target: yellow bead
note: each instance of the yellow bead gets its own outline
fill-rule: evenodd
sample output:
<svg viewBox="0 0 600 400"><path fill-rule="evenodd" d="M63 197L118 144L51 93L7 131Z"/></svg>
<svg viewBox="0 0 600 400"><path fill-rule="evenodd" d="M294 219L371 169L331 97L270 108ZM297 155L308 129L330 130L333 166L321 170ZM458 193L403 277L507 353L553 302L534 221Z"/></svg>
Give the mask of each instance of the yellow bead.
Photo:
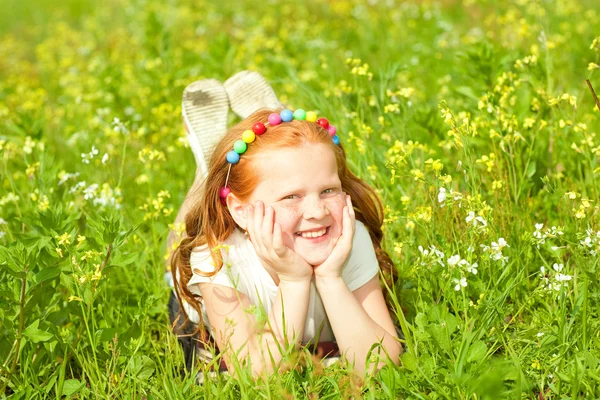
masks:
<svg viewBox="0 0 600 400"><path fill-rule="evenodd" d="M247 130L243 132L242 136L242 140L246 143L252 143L255 139L255 133L251 130Z"/></svg>
<svg viewBox="0 0 600 400"><path fill-rule="evenodd" d="M315 122L317 119L317 114L315 112L311 111L310 111L306 113L306 120L310 122Z"/></svg>

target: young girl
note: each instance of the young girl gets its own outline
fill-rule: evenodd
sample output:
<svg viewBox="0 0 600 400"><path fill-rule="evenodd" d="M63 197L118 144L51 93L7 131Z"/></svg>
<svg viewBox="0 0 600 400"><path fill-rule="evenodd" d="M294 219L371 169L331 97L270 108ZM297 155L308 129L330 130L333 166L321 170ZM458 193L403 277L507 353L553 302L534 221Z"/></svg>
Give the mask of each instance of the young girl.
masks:
<svg viewBox="0 0 600 400"><path fill-rule="evenodd" d="M273 371L290 346L311 345L317 347L320 342L336 342L341 355L362 374L370 366L377 368L387 356L397 364L402 349L379 283L379 267L389 276L393 276L393 263L382 247L382 206L373 190L348 169L344 150L333 126L324 118L299 110L261 109L233 127L216 145L208 164L208 173L201 197L185 216L186 235L173 255L172 262L176 290L180 303L196 311L198 324L205 327L215 341L227 365L235 364L234 359L249 362L254 373ZM374 344L380 344L372 353L382 357L373 364L367 357Z"/></svg>

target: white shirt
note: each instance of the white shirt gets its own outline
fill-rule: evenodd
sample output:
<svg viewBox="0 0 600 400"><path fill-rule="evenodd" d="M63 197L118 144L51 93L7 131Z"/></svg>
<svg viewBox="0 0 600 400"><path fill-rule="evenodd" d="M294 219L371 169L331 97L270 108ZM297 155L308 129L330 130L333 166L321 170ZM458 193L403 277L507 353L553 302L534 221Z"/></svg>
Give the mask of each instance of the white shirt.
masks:
<svg viewBox="0 0 600 400"><path fill-rule="evenodd" d="M223 267L214 275L210 277L202 276L197 272L212 273L215 269L207 245L196 247L192 252L190 262L193 274L187 286L191 292L201 295L198 283L208 283L233 288L247 296L251 303L259 308L262 303L267 316L271 310L278 288L269 274L262 265L248 237L237 229L225 241L221 251L223 258ZM356 221L356 228L351 253L342 271L342 277L351 292L358 289L378 274L378 262L371 239L366 228L360 221ZM307 343L317 337L320 342L335 340L320 297L313 280L311 283L307 317L304 330L303 343ZM192 322L198 323L199 319L197 314L189 304L183 304ZM203 300L201 306L204 323L208 331L212 334Z"/></svg>

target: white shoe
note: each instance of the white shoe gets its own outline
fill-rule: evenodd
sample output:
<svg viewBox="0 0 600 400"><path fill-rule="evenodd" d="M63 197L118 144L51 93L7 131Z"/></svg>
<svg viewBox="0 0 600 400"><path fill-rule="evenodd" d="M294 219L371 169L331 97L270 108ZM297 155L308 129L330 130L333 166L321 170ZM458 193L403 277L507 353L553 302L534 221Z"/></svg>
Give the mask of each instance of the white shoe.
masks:
<svg viewBox="0 0 600 400"><path fill-rule="evenodd" d="M283 108L274 91L264 77L257 72L253 71L241 71L228 79L224 84L232 110L239 116L244 119L256 111L263 108L279 109Z"/></svg>
<svg viewBox="0 0 600 400"><path fill-rule="evenodd" d="M193 82L184 89L182 101L182 114L190 146L194 154L201 179L206 177L212 153L215 146L227 131L227 119L229 108L228 96L224 87L220 82L214 79L207 79Z"/></svg>

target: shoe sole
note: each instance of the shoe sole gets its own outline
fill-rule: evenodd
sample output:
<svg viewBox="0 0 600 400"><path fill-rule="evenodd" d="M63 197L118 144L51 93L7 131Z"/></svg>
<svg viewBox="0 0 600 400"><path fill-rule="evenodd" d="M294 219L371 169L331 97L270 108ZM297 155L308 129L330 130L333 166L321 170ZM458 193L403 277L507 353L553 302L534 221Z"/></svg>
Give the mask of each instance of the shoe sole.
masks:
<svg viewBox="0 0 600 400"><path fill-rule="evenodd" d="M223 84L227 93L232 110L244 120L253 113L262 108L278 109L283 108L274 91L265 78L257 72L253 71L241 71L230 78Z"/></svg>
<svg viewBox="0 0 600 400"><path fill-rule="evenodd" d="M209 162L215 146L226 132L227 117L229 108L229 102L227 93L223 85L215 79L207 79L194 82L185 88L182 98L182 115L188 136L189 143L196 158L197 166L205 176L208 172Z"/></svg>

